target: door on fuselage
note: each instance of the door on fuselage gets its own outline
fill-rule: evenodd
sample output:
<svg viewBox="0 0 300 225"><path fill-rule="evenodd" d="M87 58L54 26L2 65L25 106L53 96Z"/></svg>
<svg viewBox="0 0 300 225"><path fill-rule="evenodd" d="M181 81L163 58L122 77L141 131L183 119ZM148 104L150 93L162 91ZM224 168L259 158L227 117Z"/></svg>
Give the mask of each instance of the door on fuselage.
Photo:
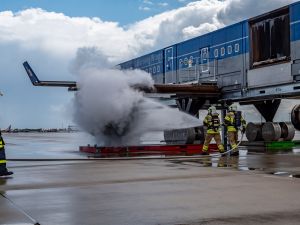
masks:
<svg viewBox="0 0 300 225"><path fill-rule="evenodd" d="M200 49L200 72L202 75L205 74L209 74L209 47L205 47L205 48Z"/></svg>
<svg viewBox="0 0 300 225"><path fill-rule="evenodd" d="M165 75L165 83L177 83L176 75L176 71L173 69L175 69L174 64L174 52L173 47L169 47L164 50L165 66L165 71L164 69Z"/></svg>

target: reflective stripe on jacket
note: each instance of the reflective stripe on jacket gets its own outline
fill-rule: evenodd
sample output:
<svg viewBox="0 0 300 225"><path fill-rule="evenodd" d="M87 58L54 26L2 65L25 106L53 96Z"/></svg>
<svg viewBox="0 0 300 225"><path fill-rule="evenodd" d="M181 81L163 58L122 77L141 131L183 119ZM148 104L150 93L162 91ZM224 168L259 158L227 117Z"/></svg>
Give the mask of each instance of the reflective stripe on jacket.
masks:
<svg viewBox="0 0 300 225"><path fill-rule="evenodd" d="M5 144L1 136L0 141L0 150L3 150Z"/></svg>
<svg viewBox="0 0 300 225"><path fill-rule="evenodd" d="M0 135L0 165L2 164L6 164L7 162L5 153L4 148L5 142L4 142L2 137Z"/></svg>
<svg viewBox="0 0 300 225"><path fill-rule="evenodd" d="M203 123L207 128L207 133L210 134L218 134L219 132L220 127L220 123L219 114L213 114L215 115L208 114L205 118L203 122ZM217 124L215 118L212 117L217 117L218 121Z"/></svg>

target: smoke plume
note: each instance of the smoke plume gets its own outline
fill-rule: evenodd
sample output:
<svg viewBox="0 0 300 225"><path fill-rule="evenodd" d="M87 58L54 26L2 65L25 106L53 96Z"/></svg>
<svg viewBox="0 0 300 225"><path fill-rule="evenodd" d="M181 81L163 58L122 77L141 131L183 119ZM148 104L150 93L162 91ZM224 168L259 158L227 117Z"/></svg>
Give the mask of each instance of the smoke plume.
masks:
<svg viewBox="0 0 300 225"><path fill-rule="evenodd" d="M147 132L160 131L168 129L176 129L200 126L200 122L198 119L172 108L166 106L156 101L145 97L143 93L132 87L141 86L151 88L153 85L153 81L150 75L144 71L134 70L121 71L116 69L98 68L89 64L89 60L85 64L85 60L91 58L91 53L95 56L95 48L90 51L86 49L83 51L79 51L79 55L74 62L77 65L72 67L72 69L76 68L79 75L79 91L76 93L74 101L75 108L74 119L77 124L83 129L96 137L97 144L103 144L113 146L139 144L140 137ZM87 53L87 57L83 57L83 52ZM104 65L100 61L98 65Z"/></svg>

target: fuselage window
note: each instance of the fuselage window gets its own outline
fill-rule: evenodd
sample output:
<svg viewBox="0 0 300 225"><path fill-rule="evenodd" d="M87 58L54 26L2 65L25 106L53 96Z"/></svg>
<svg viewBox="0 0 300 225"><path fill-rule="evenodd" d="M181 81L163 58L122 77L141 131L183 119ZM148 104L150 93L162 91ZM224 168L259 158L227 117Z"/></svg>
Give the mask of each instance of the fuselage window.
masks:
<svg viewBox="0 0 300 225"><path fill-rule="evenodd" d="M225 48L223 46L221 49L221 56L224 56L225 54Z"/></svg>
<svg viewBox="0 0 300 225"><path fill-rule="evenodd" d="M232 54L232 46L230 44L227 48L227 50L228 54Z"/></svg>
<svg viewBox="0 0 300 225"><path fill-rule="evenodd" d="M219 53L218 49L215 49L214 52L214 57L217 58L218 58L219 54Z"/></svg>
<svg viewBox="0 0 300 225"><path fill-rule="evenodd" d="M157 69L158 74L160 71L160 66L158 64Z"/></svg>
<svg viewBox="0 0 300 225"><path fill-rule="evenodd" d="M152 67L149 68L149 73L152 74Z"/></svg>
<svg viewBox="0 0 300 225"><path fill-rule="evenodd" d="M156 73L156 67L154 65L153 69L153 73Z"/></svg>
<svg viewBox="0 0 300 225"><path fill-rule="evenodd" d="M239 43L235 44L235 52L238 53L239 51L239 44L237 44Z"/></svg>

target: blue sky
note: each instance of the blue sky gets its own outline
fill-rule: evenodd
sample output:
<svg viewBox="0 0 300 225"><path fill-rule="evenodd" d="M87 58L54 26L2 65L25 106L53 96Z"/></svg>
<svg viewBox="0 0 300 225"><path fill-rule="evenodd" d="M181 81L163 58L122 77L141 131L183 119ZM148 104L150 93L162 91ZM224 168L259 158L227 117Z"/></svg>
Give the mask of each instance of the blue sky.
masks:
<svg viewBox="0 0 300 225"><path fill-rule="evenodd" d="M29 61L31 65L41 80L78 80L75 69L83 62L95 62L101 66L105 60L112 65L167 46L220 28L225 26L288 4L296 0L203 0L199 1L167 0L134 0L127 1L117 0L113 1L89 0L82 1L70 0L0 0L0 89L4 94L0 99L0 128L5 128L9 126L21 128L45 128L66 126L73 123L72 101L75 93L69 93L65 88L53 88L33 87L27 77L22 65L23 61Z"/></svg>
<svg viewBox="0 0 300 225"><path fill-rule="evenodd" d="M30 8L41 8L48 11L61 12L69 16L76 17L99 17L106 21L116 21L123 25L129 24L168 10L180 7L192 1L184 0L147 0L114 0L110 1L96 0L0 0L0 11L11 10L15 12L18 11Z"/></svg>

